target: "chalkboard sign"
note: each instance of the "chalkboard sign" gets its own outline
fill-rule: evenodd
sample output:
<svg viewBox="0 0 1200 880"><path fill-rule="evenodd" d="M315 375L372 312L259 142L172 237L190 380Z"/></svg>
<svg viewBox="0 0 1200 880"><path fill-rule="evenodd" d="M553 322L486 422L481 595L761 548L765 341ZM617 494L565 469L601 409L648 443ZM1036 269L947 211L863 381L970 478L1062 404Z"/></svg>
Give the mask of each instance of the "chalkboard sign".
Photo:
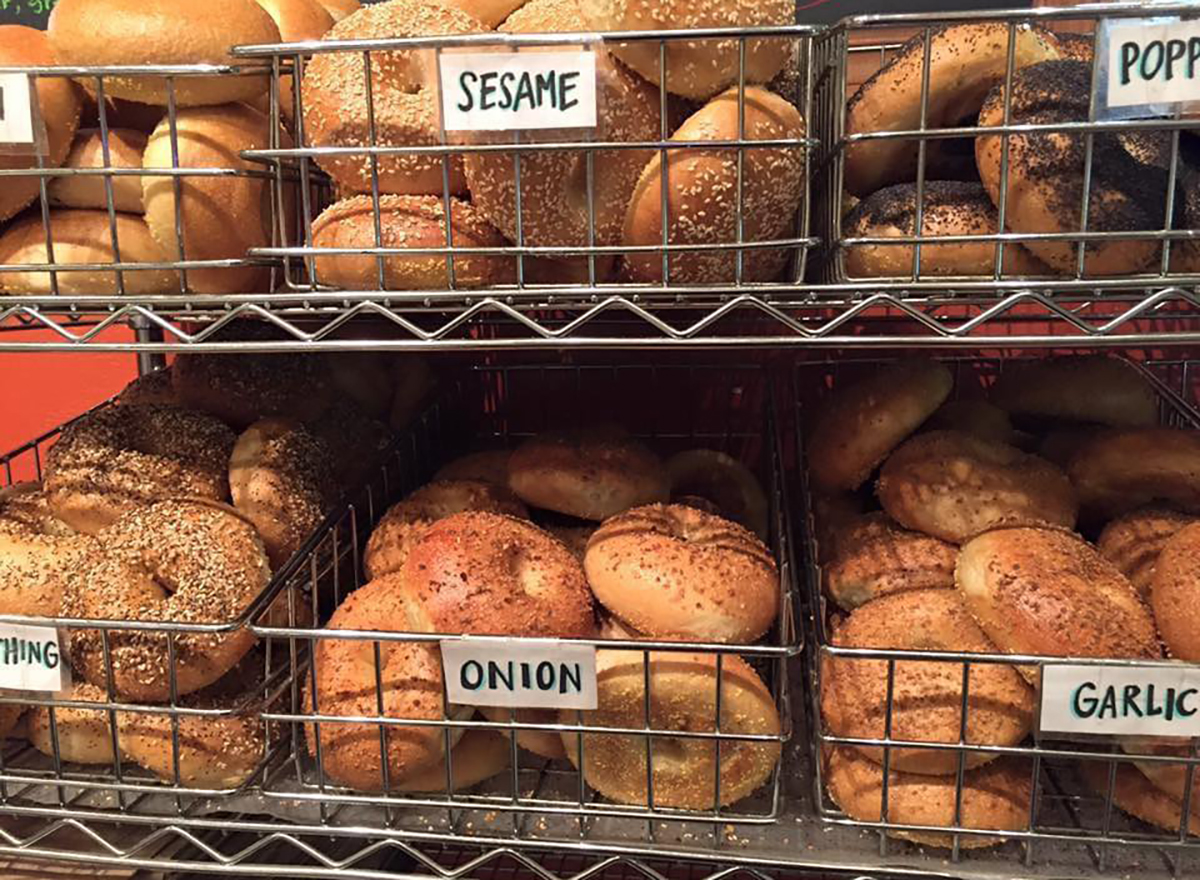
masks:
<svg viewBox="0 0 1200 880"><path fill-rule="evenodd" d="M44 30L46 27L50 12L56 0L0 0L0 24L20 24Z"/></svg>

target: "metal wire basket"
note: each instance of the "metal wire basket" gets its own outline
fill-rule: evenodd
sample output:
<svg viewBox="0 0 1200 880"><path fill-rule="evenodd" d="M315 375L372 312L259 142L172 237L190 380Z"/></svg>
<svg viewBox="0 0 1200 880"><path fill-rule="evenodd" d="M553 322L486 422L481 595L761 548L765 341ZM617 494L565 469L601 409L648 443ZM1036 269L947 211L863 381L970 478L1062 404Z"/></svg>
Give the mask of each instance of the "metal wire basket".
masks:
<svg viewBox="0 0 1200 880"><path fill-rule="evenodd" d="M818 234L829 244L821 256L821 280L827 284L913 292L1047 290L1093 297L1128 290L1194 285L1199 278L1186 251L1197 236L1195 210L1184 210L1184 183L1194 164L1190 142L1200 122L1188 115L1153 119L1104 119L1100 97L1100 64L1093 46L1103 21L1145 15L1144 5L1103 4L1072 8L853 17L816 40L814 48L814 99L821 124L819 139L826 147L816 197ZM1072 31L1091 55L1089 94L1076 96L1088 105L1065 121L1034 119L1014 106L1017 38L1032 26L1054 32ZM991 94L1001 96L1001 123L983 125L975 114L951 121L931 98L932 57L937 38L945 29L961 25L992 28L997 46L1006 42L1007 58ZM1140 140L1162 138L1162 178L1151 202L1162 209L1118 229L1099 216L1101 200L1110 196L1100 172L1101 146ZM1078 193L1062 211L1062 228L1052 231L1016 217L1017 156L1065 144L1078 148L1078 168L1071 157L1056 173L1064 179L1078 175ZM851 122L852 97L861 85L903 50L914 58L919 111L916 122L873 131L871 123ZM975 153L999 138L998 179L971 195L975 202L995 207L994 229L984 222L982 207L971 210L975 225L958 235L941 228L939 189L946 181L978 181ZM913 174L905 174L905 161L891 159L897 174L873 174L874 183L847 172L849 152L869 150L911 151ZM1099 248L1119 242L1124 246L1151 248L1155 254L1127 270L1092 270ZM911 183L912 189L888 205L879 200L862 218L853 212L859 198L883 197L885 184ZM968 246L986 248L987 261L968 274L956 260ZM1189 7L1162 5L1161 15L1186 14ZM1032 262L1024 245L1041 248ZM942 89L962 87L943 76Z"/></svg>
<svg viewBox="0 0 1200 880"><path fill-rule="evenodd" d="M1034 730L1031 742L1008 747L970 744L967 733L973 671L995 664L1017 664L1042 670L1065 663L1112 667L1128 666L1134 661L1070 659L1002 654L857 648L833 644L832 604L824 592L813 506L806 469L801 469L802 520L806 525L804 574L810 633L807 715L812 746L814 804L817 818L833 827L864 829L873 833L838 838L840 858L877 859L882 865L928 870L931 858L942 858L946 850L923 851L893 838L937 831L950 840L949 853L957 874L987 876L1004 874L1018 861L1031 876L1107 876L1128 871L1186 877L1200 852L1200 842L1186 827L1163 831L1128 817L1114 802L1115 773L1133 760L1108 740L1089 741ZM905 746L947 751L955 757L956 769L948 778L954 785L954 819L947 826L907 824L888 816L888 783L881 785L881 820L863 821L850 817L826 794L825 755L838 746L881 749L885 780L894 750ZM916 743L891 734L897 664L940 663L962 667L961 733L957 742L941 744ZM1026 828L999 834L1009 842L997 849L966 853L972 842L989 835L964 820L963 797L967 758L981 753L1021 758L1030 769ZM842 662L886 662L887 690L881 738L835 735L822 714L821 702L827 664L836 657ZM1152 352L1134 352L1135 362L1159 394L1162 425L1200 428L1200 413L1195 409L1195 361L1155 359ZM801 365L796 372L800 424L831 388L878 368L884 361L851 360ZM1011 360L993 357L946 360L956 376L956 388L988 387ZM1137 761L1184 768L1188 789L1200 758L1192 756L1138 757ZM1085 783L1082 768L1098 768L1108 787ZM1188 814L1186 795L1181 813Z"/></svg>

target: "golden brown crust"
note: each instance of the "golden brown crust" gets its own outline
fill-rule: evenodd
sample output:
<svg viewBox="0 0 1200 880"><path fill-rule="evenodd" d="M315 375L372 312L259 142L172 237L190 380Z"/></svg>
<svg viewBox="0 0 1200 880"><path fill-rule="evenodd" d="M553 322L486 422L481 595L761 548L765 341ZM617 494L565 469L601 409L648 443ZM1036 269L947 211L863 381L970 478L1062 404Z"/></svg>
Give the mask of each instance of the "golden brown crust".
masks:
<svg viewBox="0 0 1200 880"><path fill-rule="evenodd" d="M451 776L449 784L451 791L461 791L474 786L501 773L508 768L511 757L510 739L502 733L493 730L477 729L468 729L451 751ZM446 761L443 757L439 762L400 781L394 786L397 791L434 793L447 791Z"/></svg>
<svg viewBox="0 0 1200 880"><path fill-rule="evenodd" d="M106 165L100 129L78 129L75 139L63 164L72 168L141 168L147 137L144 133L127 129L108 129L109 157ZM71 175L49 179L48 192L51 204L65 207L108 210L107 180L103 176ZM117 212L142 213L144 209L141 181L138 176L111 176L112 203Z"/></svg>
<svg viewBox="0 0 1200 880"><path fill-rule="evenodd" d="M560 760L566 757L561 735L557 732L534 730L518 730L516 734L518 745L532 753L551 760ZM516 722L556 724L559 719L559 712L551 709L517 709L516 714ZM480 707L480 711L489 721L508 723L512 721L509 709L502 707ZM503 736L507 748L507 736Z"/></svg>
<svg viewBox="0 0 1200 880"><path fill-rule="evenodd" d="M871 513L851 520L842 528L833 553L826 558L822 572L824 588L842 609L852 610L879 597L907 590L937 588L953 588L957 547L945 541L901 528L882 513Z"/></svg>
<svg viewBox="0 0 1200 880"><path fill-rule="evenodd" d="M370 142L368 95L362 54L357 52L319 52L307 63L301 85L306 139L309 146L366 147ZM371 53L371 94L376 143L381 146L429 146L441 143L436 85L429 81L418 50ZM451 5L413 0L394 0L362 8L336 23L323 40L370 39L469 34L484 31L483 24ZM443 194L443 162L441 156L405 154L377 157L379 192L398 194ZM344 189L350 192L372 192L372 163L366 155L320 156L317 163ZM450 194L465 193L461 156L448 157Z"/></svg>
<svg viewBox="0 0 1200 880"><path fill-rule="evenodd" d="M1027 829L1031 796L1029 764L1021 759L1003 757L966 773L963 781L959 827L1000 832ZM892 770L889 775L887 818L892 823L942 827L954 826L957 796L955 776L928 776ZM827 787L831 798L853 819L866 822L879 822L882 814L882 768L854 749L836 746L829 755L826 766ZM888 831L889 835L933 847L948 848L952 846L952 835L933 831ZM1003 836L961 835L959 842L961 848L978 848L1002 843Z"/></svg>
<svg viewBox="0 0 1200 880"><path fill-rule="evenodd" d="M1015 525L1050 525L1071 527L1075 523L1077 508L1074 492L1065 474L1050 462L1006 444L996 443L958 431L932 431L910 438L891 455L881 470L877 491L883 508L902 525L958 544L992 527Z"/></svg>
<svg viewBox="0 0 1200 880"><path fill-rule="evenodd" d="M955 589L929 589L884 596L855 610L834 636L833 643L840 647L992 653L998 652L973 619ZM936 743L959 743L962 724L963 663L897 661L892 690L891 738ZM826 656L823 675L822 712L831 734L849 737L884 738L888 702L888 660ZM1017 745L1030 731L1037 697L1012 666L979 662L971 666L965 743L1008 746ZM926 774L951 774L957 771L960 755L952 750L891 749L891 765L895 770ZM995 754L967 752L964 766L972 769L996 758ZM882 749L862 749L863 756L882 763Z"/></svg>
<svg viewBox="0 0 1200 880"><path fill-rule="evenodd" d="M371 195L358 195L338 202L325 209L313 223L313 246L317 248L447 248L444 204L440 195L381 195L379 202L380 243L375 238L375 208ZM372 255L336 254L315 257L317 280L321 283L352 290L397 290L445 288L451 284L445 255L384 256L382 283L379 277L379 260ZM501 255L456 255L453 261L453 284L459 287L493 286L515 282L515 260ZM474 206L456 198L451 200L451 247L476 248L500 248L508 243Z"/></svg>
<svg viewBox="0 0 1200 880"><path fill-rule="evenodd" d="M455 459L442 466L434 475L433 480L469 480L483 482L508 488L508 465L511 454L511 450L487 450L479 452L470 453Z"/></svg>
<svg viewBox="0 0 1200 880"><path fill-rule="evenodd" d="M923 423L948 398L954 379L947 367L932 361L914 360L896 363L863 380L837 389L819 416L808 440L808 464L810 480L818 491L856 490L887 455Z"/></svg>
<svg viewBox="0 0 1200 880"><path fill-rule="evenodd" d="M1139 371L1123 359L1105 356L1058 357L1010 362L998 378L991 391L991 401L1017 418L1085 423L1121 427L1148 427L1158 423L1159 403L1155 390Z"/></svg>
<svg viewBox="0 0 1200 880"><path fill-rule="evenodd" d="M1165 542L1153 571L1149 599L1162 639L1171 656L1186 661L1200 661L1200 523L1192 523L1185 526Z"/></svg>
<svg viewBox="0 0 1200 880"><path fill-rule="evenodd" d="M464 511L485 511L528 519L528 509L504 486L468 480L436 480L417 489L401 501L391 506L373 529L364 554L364 565L369 580L401 570L410 551L434 522Z"/></svg>
<svg viewBox="0 0 1200 880"><path fill-rule="evenodd" d="M602 650L597 652L598 710L583 712L584 724L601 727L649 728L660 731L714 732L717 718L717 654L650 653L648 673L643 652ZM653 806L705 810L735 802L751 794L769 779L781 755L778 741L723 741L720 751L720 792L716 788L717 749L713 740L655 735L652 756ZM646 737L615 734L583 734L583 774L588 784L607 797L625 804L647 804ZM779 736L782 729L774 700L754 670L737 655L720 655L721 733ZM577 766L580 759L579 734L562 734L567 759ZM574 709L560 712L561 723L574 725L580 722ZM649 718L646 707L646 679L650 679Z"/></svg>
<svg viewBox="0 0 1200 880"><path fill-rule="evenodd" d="M1079 448L1071 458L1067 469L1085 512L1099 518L1107 518L1157 501L1188 512L1200 513L1200 431L1166 428L1145 428L1103 432Z"/></svg>
<svg viewBox="0 0 1200 880"><path fill-rule="evenodd" d="M1111 797L1116 806L1140 820L1177 833L1183 822L1181 803L1157 788L1140 770L1138 766L1125 762L1117 764L1116 776L1110 787L1110 763L1096 761L1086 761L1081 768L1084 778L1096 793L1107 799L1111 790ZM1188 821L1190 834L1200 835L1200 818L1193 807L1193 814ZM1144 762L1141 766L1149 766Z"/></svg>
<svg viewBox="0 0 1200 880"><path fill-rule="evenodd" d="M229 498L228 462L235 438L225 425L206 415L172 406L125 405L94 411L66 428L46 458L45 489L54 514L80 532L95 534L135 506L169 498L191 497L220 500Z"/></svg>
<svg viewBox="0 0 1200 880"><path fill-rule="evenodd" d="M362 8L361 3L357 0L318 0L320 4L331 16L335 22L340 21L350 15Z"/></svg>
<svg viewBox="0 0 1200 880"><path fill-rule="evenodd" d="M1136 510L1108 523L1097 539L1097 550L1116 565L1143 597L1148 600L1159 555L1169 540L1184 527L1197 521L1197 517L1162 508L1151 507Z"/></svg>
<svg viewBox="0 0 1200 880"><path fill-rule="evenodd" d="M270 571L264 547L252 525L227 506L209 502L169 500L130 510L98 536L105 552L68 574L63 597L63 614L68 617L203 624L230 623L258 597L269 581ZM169 635L159 630L111 630L108 635L115 692L134 700L165 701L171 697ZM247 653L256 638L244 627L221 633L173 633L177 694L189 694L217 681ZM71 662L88 682L107 687L106 658L100 630L81 628L70 630Z"/></svg>
<svg viewBox="0 0 1200 880"><path fill-rule="evenodd" d="M54 736L57 736L59 758L64 762L86 764L115 764L109 711L101 709L85 709L57 706L54 711L55 726L52 733L49 707L38 705L31 706L27 716L27 735L32 746L44 755L54 756ZM106 691L87 682L73 682L68 696L69 700L102 703L108 702Z"/></svg>
<svg viewBox="0 0 1200 880"><path fill-rule="evenodd" d="M668 476L660 459L643 444L618 430L585 429L540 434L528 440L513 452L509 460L509 488L530 505L583 519L600 520L639 505L666 501L669 495Z"/></svg>
<svg viewBox="0 0 1200 880"><path fill-rule="evenodd" d="M928 104L924 124L930 129L953 127L973 118L994 83L1004 80L1008 60L1009 28L1003 21L954 25L935 29L930 35ZM859 89L847 105L846 134L919 130L921 121L921 101L925 48L924 33L911 40ZM844 167L845 186L856 196L865 196L887 184L916 178L919 140L913 139L877 139L852 142L846 149ZM1050 33L1021 24L1015 31L1014 64L1017 69L1039 61L1056 58L1060 55ZM927 179L934 179L939 157L940 141L927 141Z"/></svg>
<svg viewBox="0 0 1200 880"><path fill-rule="evenodd" d="M0 491L0 614L19 614L48 617L59 617L65 577L71 570L100 553L100 546L92 537L77 533L53 514L46 493L35 483L12 486Z"/></svg>
<svg viewBox="0 0 1200 880"><path fill-rule="evenodd" d="M327 361L309 356L293 354L240 354L236 356L185 353L177 356L172 369L173 383L181 405L209 413L239 431L263 418L277 416L308 422L317 419L327 411L333 396Z"/></svg>
<svg viewBox="0 0 1200 880"><path fill-rule="evenodd" d="M489 512L464 512L436 521L409 551L399 575L415 603L419 629L435 632L540 637L590 637L594 631L592 596L579 563L564 546L529 522Z"/></svg>
<svg viewBox="0 0 1200 880"><path fill-rule="evenodd" d="M1161 654L1153 619L1135 590L1116 567L1075 534L1062 530L1014 528L990 531L963 545L956 569L956 583L983 630L1002 651L1019 654L1113 658L1158 658ZM1021 668L1027 679L1036 678L1036 670Z"/></svg>
<svg viewBox="0 0 1200 880"><path fill-rule="evenodd" d="M739 221L737 187L741 179L741 241L757 242L786 238L793 228L804 197L805 148L795 147L744 149L740 164L735 149L667 149L665 171L662 154L655 152L642 171L625 213L623 239L625 245L650 246L663 244L663 210L667 211L666 235L669 244L733 244L738 241ZM714 97L670 135L672 141L800 140L805 136L806 124L794 106L766 89L747 86L739 108L739 91L736 86ZM731 249L675 253L669 257L669 278L676 283L716 283L736 280L737 250ZM742 281L775 280L793 252L787 248L758 248L742 251ZM633 281L655 283L663 281L663 257L659 252L626 253L624 267ZM664 179L668 190L664 206Z"/></svg>
<svg viewBox="0 0 1200 880"><path fill-rule="evenodd" d="M775 620L780 598L779 572L769 550L747 530L733 522L680 504L641 506L609 518L590 536L583 566L596 598L613 614L647 635L686 638L695 641L750 643L765 634Z"/></svg>

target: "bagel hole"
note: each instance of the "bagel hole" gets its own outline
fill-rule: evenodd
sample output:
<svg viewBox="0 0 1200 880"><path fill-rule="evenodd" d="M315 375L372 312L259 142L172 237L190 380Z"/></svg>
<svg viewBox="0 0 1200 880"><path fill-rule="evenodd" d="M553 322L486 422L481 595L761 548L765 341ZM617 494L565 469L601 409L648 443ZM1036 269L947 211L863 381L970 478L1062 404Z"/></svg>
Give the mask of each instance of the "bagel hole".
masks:
<svg viewBox="0 0 1200 880"><path fill-rule="evenodd" d="M679 738L662 736L654 736L650 738L652 742L652 758L655 763L665 762L674 763L682 763L688 760L688 753L685 741Z"/></svg>
<svg viewBox="0 0 1200 880"><path fill-rule="evenodd" d="M518 545L514 545L509 549L508 567L523 592L536 598L546 595L551 589L549 582L549 573L540 555L529 553L525 547Z"/></svg>

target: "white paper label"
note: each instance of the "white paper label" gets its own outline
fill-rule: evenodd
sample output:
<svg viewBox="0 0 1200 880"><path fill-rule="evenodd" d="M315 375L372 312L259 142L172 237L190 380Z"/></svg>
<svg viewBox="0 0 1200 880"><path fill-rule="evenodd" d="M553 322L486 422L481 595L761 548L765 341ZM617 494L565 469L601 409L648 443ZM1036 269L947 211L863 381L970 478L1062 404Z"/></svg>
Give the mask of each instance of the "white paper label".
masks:
<svg viewBox="0 0 1200 880"><path fill-rule="evenodd" d="M554 51L482 52L443 52L439 55L443 128L447 131L495 131L568 128L572 129L595 128L597 120L597 101L595 53L589 48Z"/></svg>
<svg viewBox="0 0 1200 880"><path fill-rule="evenodd" d="M1101 735L1129 735L1187 737L1200 736L1200 669L1182 665L1177 668L1170 666L1131 666L1121 667L1065 665L1049 665L1043 668L1040 726L1043 732Z"/></svg>
<svg viewBox="0 0 1200 880"><path fill-rule="evenodd" d="M15 690L57 692L69 687L70 682L65 653L60 647L58 631L55 627L8 624L0 624L0 688Z"/></svg>
<svg viewBox="0 0 1200 880"><path fill-rule="evenodd" d="M597 705L595 646L565 644L548 640L485 638L469 638L441 641L443 671L450 703L462 705L533 708L595 709Z"/></svg>
<svg viewBox="0 0 1200 880"><path fill-rule="evenodd" d="M1106 107L1120 107L1173 104L1200 100L1200 21L1184 21L1165 19L1107 22L1108 51L1101 61L1107 64L1107 92Z"/></svg>
<svg viewBox="0 0 1200 880"><path fill-rule="evenodd" d="M35 143L35 133L31 101L31 93L29 76L19 73L0 74L0 144L27 145L32 147Z"/></svg>

